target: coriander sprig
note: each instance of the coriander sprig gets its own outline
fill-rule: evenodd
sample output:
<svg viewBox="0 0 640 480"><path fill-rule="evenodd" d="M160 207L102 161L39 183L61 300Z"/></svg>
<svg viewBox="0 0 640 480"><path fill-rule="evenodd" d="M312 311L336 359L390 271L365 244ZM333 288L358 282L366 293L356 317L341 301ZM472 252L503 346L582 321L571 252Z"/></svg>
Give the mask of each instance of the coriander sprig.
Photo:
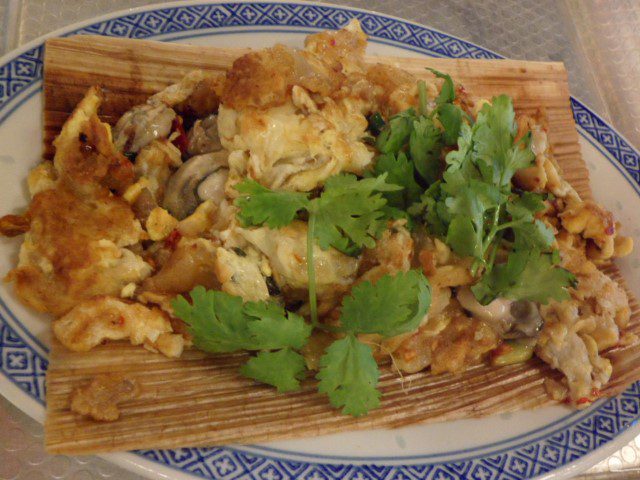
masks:
<svg viewBox="0 0 640 480"><path fill-rule="evenodd" d="M573 276L550 260L554 238L553 230L535 216L546 209L542 194L514 191L511 180L517 170L531 166L535 157L530 146L530 134L525 135L516 142L517 128L512 100L503 94L494 98L491 103L483 106L473 126L463 121L457 143L458 149L447 153L446 166L440 182L434 183L408 211L422 221L432 233L442 236L456 254L474 258L472 274L480 278L472 290L480 302L486 304L499 296L515 299L535 299L542 304L552 299L562 300L568 297L568 288L572 285ZM506 263L495 264L500 250L504 250L508 257ZM507 245L505 238L511 239Z"/></svg>
<svg viewBox="0 0 640 480"><path fill-rule="evenodd" d="M240 370L243 375L276 386L280 392L299 389L299 381L305 371L303 356L295 351L301 349L307 342L312 329L301 316L291 312L286 312L282 306L270 301L254 302L243 302L242 298L219 291L207 290L201 286L197 286L189 294L191 303L182 296L176 297L172 302L174 314L188 325L195 346L202 350L213 353L228 353L245 350L262 352L252 359Z"/></svg>
<svg viewBox="0 0 640 480"><path fill-rule="evenodd" d="M390 218L407 218L410 225L423 224L431 234L440 237L459 255L474 258L472 273L478 278L471 291L483 305L498 297L545 303L552 299L562 300L568 297L568 288L576 283L572 274L559 266L559 252L553 249L554 231L538 217L546 208L543 195L513 190L512 178L517 170L530 166L534 160L529 133L516 142L517 128L512 100L503 94L482 107L475 120L456 103L456 88L449 75L429 69L444 82L438 95L430 104L425 83L418 82L418 105L385 120L379 113L369 116L369 129L380 155L364 180L348 173L328 178L321 193L314 198L310 192L273 191L248 178L236 186L238 217L244 226L266 226L273 229L285 227L298 217L308 218L306 253L311 326L301 317L272 302L244 302L238 297L197 287L190 294L190 302L180 296L173 303L175 314L186 322L197 347L214 353L246 350L256 352L239 371L246 377L275 386L280 393L299 389L307 370L301 352L314 327L324 328L341 336L324 351L317 376L319 392L327 394L332 405L344 413L359 417L380 404L379 372L371 346L358 339L360 334L376 334L386 338L417 330L432 302L429 282L421 272L413 271L384 276L375 283L361 282L343 299L338 326L326 327L318 322L314 248L335 248L348 255L358 255L363 248L372 248Z"/></svg>
<svg viewBox="0 0 640 480"><path fill-rule="evenodd" d="M375 283L362 282L343 301L340 325L335 331L345 336L333 342L321 357L318 375L318 390L328 395L331 404L346 414L359 416L378 406L381 394L377 389L379 371L370 346L360 341L357 336L363 333L373 333L388 337L415 330L428 311L431 301L431 290L427 279L417 270L392 275L385 275ZM299 316L270 301L244 303L241 298L222 292L196 287L189 293L190 301L179 295L172 303L175 315L187 324L194 343L199 349L213 353L227 353L246 350L258 352L240 368L241 375L274 386L280 392L300 390L300 381L306 377L306 363L300 351L308 341L312 327Z"/></svg>
<svg viewBox="0 0 640 480"><path fill-rule="evenodd" d="M277 191L269 189L252 180L245 180L235 187L241 195L236 200L235 205L239 207L238 219L246 226L259 226L264 224L272 228L281 228L291 223L300 211L305 210L308 215L307 238L307 270L309 281L309 301L312 324L318 327L316 283L313 251L316 243L324 250L332 247L348 255L357 255L362 248L372 248L375 244L376 239L384 229L388 218L385 209L387 201L382 194L402 190L401 186L386 183L387 172L376 177L361 179L351 174L343 174L331 177L326 181L322 194L310 201L308 193Z"/></svg>

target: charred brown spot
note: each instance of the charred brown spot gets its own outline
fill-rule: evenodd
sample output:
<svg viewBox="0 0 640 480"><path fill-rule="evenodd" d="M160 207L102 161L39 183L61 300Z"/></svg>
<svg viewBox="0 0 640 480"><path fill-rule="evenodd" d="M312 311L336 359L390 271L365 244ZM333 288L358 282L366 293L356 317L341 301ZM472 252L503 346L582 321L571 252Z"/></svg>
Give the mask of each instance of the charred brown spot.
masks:
<svg viewBox="0 0 640 480"><path fill-rule="evenodd" d="M26 216L14 215L7 215L0 218L0 235L11 237L17 236L25 233L29 230L30 226L30 221Z"/></svg>
<svg viewBox="0 0 640 480"><path fill-rule="evenodd" d="M268 289L269 295L274 296L280 295L281 291L275 280L272 276L270 276L266 278L266 284Z"/></svg>

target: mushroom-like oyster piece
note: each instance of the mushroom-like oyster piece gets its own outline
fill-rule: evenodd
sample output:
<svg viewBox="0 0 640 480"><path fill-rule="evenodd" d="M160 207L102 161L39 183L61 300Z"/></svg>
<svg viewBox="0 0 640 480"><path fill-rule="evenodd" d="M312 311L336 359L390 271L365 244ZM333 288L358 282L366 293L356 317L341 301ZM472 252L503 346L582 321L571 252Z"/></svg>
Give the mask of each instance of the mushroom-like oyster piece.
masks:
<svg viewBox="0 0 640 480"><path fill-rule="evenodd" d="M536 304L532 302L523 300L514 301L502 298L498 298L486 305L480 305L469 287L458 288L457 299L463 308L469 312L475 317L487 322L503 338L509 339L522 338L532 338L537 337L544 323Z"/></svg>
<svg viewBox="0 0 640 480"><path fill-rule="evenodd" d="M218 151L222 149L218 131L217 116L212 114L202 119L196 120L188 135L188 153L191 155L199 155Z"/></svg>
<svg viewBox="0 0 640 480"><path fill-rule="evenodd" d="M166 187L163 205L173 216L181 220L193 213L198 205L206 200L211 200L218 204L224 199L224 189L228 174L227 152L221 151L193 157L183 164L172 176L169 180Z"/></svg>
<svg viewBox="0 0 640 480"><path fill-rule="evenodd" d="M166 138L171 131L173 121L176 115L173 109L162 103L148 103L135 106L125 113L118 121L114 128L113 133L114 143L117 149L124 152L132 152L136 153L142 148L149 144L154 140L160 138Z"/></svg>

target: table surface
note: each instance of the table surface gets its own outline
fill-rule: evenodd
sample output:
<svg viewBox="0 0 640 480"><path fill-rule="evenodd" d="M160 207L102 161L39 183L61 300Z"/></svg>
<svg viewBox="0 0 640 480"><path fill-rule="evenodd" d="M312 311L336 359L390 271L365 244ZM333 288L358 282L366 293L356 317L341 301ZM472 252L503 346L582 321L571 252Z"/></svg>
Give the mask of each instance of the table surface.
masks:
<svg viewBox="0 0 640 480"><path fill-rule="evenodd" d="M508 57L519 59L561 61L566 64L572 93L591 107L635 145L640 146L640 48L640 1L634 0L324 0L329 3L335 3L373 10L404 18L436 28L491 49ZM105 479L130 480L143 478L121 469L97 457L50 456L43 451L43 427L0 397L0 480L19 479L63 479L78 480ZM110 12L155 3L148 0L0 0L0 54L5 53L39 36L69 24ZM591 480L604 478L621 479L640 478L640 436L625 447L578 478Z"/></svg>

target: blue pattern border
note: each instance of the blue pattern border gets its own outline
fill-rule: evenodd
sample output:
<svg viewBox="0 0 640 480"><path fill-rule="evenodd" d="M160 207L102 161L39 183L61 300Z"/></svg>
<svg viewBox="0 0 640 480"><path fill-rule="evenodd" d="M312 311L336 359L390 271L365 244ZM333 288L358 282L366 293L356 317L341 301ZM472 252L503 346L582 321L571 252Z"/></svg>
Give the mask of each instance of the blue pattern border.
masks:
<svg viewBox="0 0 640 480"><path fill-rule="evenodd" d="M527 479L550 472L586 455L622 434L640 419L640 381L617 397L600 402L585 415L571 425L547 434L533 441L492 453L449 462L406 465L360 464L294 461L267 455L239 451L231 448L191 448L172 450L148 450L136 452L143 457L197 477L231 480L259 479L268 480L306 479L310 480L351 479L355 480L410 479L440 480L469 479ZM124 15L89 25L66 34L92 34L136 38L147 38L184 32L195 35L197 30L246 27L337 29L352 18L358 18L367 34L375 40L389 42L405 48L436 56L456 58L502 58L500 55L446 34L412 23L378 14L338 7L291 3L216 3L163 8ZM29 345L29 341L19 334L0 311L0 372L32 398L43 404L45 396L44 380L48 360ZM571 102L576 123L626 171L637 187L640 183L640 155L630 144L583 104L572 97ZM0 65L0 114L13 100L19 101L23 92L42 80L43 45L41 44Z"/></svg>

